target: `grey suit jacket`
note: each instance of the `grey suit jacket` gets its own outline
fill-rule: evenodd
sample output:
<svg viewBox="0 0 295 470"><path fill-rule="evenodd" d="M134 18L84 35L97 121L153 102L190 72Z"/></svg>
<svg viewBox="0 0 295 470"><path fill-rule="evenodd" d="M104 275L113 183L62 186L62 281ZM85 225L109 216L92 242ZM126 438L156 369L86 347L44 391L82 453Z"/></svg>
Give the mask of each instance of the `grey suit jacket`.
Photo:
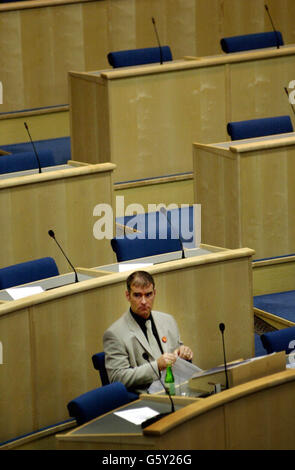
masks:
<svg viewBox="0 0 295 470"><path fill-rule="evenodd" d="M139 393L145 392L149 386L153 381L158 379L158 370L157 363L147 340L139 325L128 311L107 329L103 337L106 369L111 383L117 381L121 382L129 389ZM162 312L152 311L152 314L164 352L172 352L182 344L180 340L178 328L174 318L170 315ZM149 354L150 364L141 356L145 353Z"/></svg>

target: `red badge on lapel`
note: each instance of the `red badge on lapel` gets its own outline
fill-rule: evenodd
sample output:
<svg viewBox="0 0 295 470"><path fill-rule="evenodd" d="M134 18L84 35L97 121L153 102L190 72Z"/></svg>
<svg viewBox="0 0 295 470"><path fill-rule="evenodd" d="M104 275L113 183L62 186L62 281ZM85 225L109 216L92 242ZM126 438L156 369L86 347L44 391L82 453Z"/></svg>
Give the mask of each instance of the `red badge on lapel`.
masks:
<svg viewBox="0 0 295 470"><path fill-rule="evenodd" d="M167 337L165 336L162 337L162 342L165 343L167 342Z"/></svg>

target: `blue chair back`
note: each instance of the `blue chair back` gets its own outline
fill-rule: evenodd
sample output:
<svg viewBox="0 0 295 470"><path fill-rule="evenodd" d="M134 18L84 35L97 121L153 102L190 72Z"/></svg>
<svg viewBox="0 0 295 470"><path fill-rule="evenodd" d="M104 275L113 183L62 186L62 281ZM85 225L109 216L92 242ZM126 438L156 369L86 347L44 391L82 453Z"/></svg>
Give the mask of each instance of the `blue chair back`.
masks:
<svg viewBox="0 0 295 470"><path fill-rule="evenodd" d="M34 152L20 152L18 153L14 153L7 155L0 156L0 174L9 173L28 170L38 168L38 163L35 156ZM52 151L43 150L38 152L37 151L41 165L41 169L45 167L54 166L55 163Z"/></svg>
<svg viewBox="0 0 295 470"><path fill-rule="evenodd" d="M284 351L288 354L295 349L295 327L289 327L283 329L271 332L265 333L260 336L261 341L268 354L275 352ZM294 344L291 343L292 340Z"/></svg>
<svg viewBox="0 0 295 470"><path fill-rule="evenodd" d="M235 36L230 37L222 38L220 42L222 50L226 53L238 52L256 49L280 46L284 44L282 35L280 31L265 32Z"/></svg>
<svg viewBox="0 0 295 470"><path fill-rule="evenodd" d="M57 266L53 258L49 257L44 257L46 258L42 258L13 265L0 269L0 290L28 283L58 275L59 274Z"/></svg>
<svg viewBox="0 0 295 470"><path fill-rule="evenodd" d="M107 373L105 366L105 354L104 352L100 352L98 353L97 353L92 356L92 360L94 368L99 371L100 376L102 385L106 385L109 384L109 381Z"/></svg>
<svg viewBox="0 0 295 470"><path fill-rule="evenodd" d="M287 115L283 116L273 117L267 118L255 119L242 121L230 122L227 126L227 131L230 136L232 140L238 140L257 137L277 134L293 132L293 126L290 117Z"/></svg>
<svg viewBox="0 0 295 470"><path fill-rule="evenodd" d="M103 386L90 391L83 394L74 399L67 404L68 411L70 416L76 419L78 426L110 411L126 404L138 398L138 395L127 391L126 387L121 382L114 382L114 383Z"/></svg>
<svg viewBox="0 0 295 470"><path fill-rule="evenodd" d="M146 64L160 62L161 60L161 53L159 47L145 48L129 50L125 50L110 52L107 57L110 65L115 68L121 67L141 65ZM162 56L162 62L172 61L172 54L169 46L161 46Z"/></svg>
<svg viewBox="0 0 295 470"><path fill-rule="evenodd" d="M179 239L144 239L136 238L132 239L126 238L113 238L111 241L112 250L116 253L117 261L120 262L140 258L172 252L177 251L181 251L182 249L181 243Z"/></svg>

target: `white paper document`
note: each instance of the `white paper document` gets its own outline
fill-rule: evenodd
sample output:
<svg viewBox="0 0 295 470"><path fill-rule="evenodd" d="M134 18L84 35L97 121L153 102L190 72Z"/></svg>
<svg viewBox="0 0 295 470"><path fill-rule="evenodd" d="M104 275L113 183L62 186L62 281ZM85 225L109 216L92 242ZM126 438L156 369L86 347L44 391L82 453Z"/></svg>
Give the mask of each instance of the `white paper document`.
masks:
<svg viewBox="0 0 295 470"><path fill-rule="evenodd" d="M44 289L40 286L29 286L31 287L14 288L10 288L6 289L6 292L11 296L13 300L16 300L29 296L39 293L44 292Z"/></svg>
<svg viewBox="0 0 295 470"><path fill-rule="evenodd" d="M151 266L154 264L152 263L135 263L131 264L127 263L129 264L119 264L119 272L123 272L131 270L136 270L136 271L146 267Z"/></svg>
<svg viewBox="0 0 295 470"><path fill-rule="evenodd" d="M142 408L137 408L126 410L115 412L113 413L116 415L134 424L139 425L141 424L148 419L153 417L159 414L159 412L148 407L140 407Z"/></svg>
<svg viewBox="0 0 295 470"><path fill-rule="evenodd" d="M176 362L173 365L173 373L175 384L176 385L180 384L187 381L197 373L202 373L203 370L191 363L181 358L177 358ZM163 387L159 379L158 381L153 382L149 388L147 393L156 393L160 391L163 391ZM161 372L161 377L163 383L165 379L166 370Z"/></svg>

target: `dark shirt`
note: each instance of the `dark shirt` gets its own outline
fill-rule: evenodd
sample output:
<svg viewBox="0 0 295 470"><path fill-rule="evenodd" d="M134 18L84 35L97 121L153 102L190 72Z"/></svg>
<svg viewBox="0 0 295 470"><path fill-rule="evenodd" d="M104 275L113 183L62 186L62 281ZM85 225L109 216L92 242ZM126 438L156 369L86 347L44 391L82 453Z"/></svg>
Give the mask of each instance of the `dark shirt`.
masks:
<svg viewBox="0 0 295 470"><path fill-rule="evenodd" d="M142 330L147 339L147 337L146 320L140 316L134 313L130 307L130 312L131 314ZM157 330L151 313L149 318L151 321L152 330L155 337L159 346L161 352L163 355L163 351L162 347Z"/></svg>

